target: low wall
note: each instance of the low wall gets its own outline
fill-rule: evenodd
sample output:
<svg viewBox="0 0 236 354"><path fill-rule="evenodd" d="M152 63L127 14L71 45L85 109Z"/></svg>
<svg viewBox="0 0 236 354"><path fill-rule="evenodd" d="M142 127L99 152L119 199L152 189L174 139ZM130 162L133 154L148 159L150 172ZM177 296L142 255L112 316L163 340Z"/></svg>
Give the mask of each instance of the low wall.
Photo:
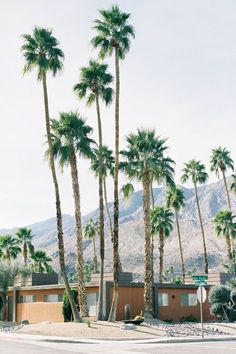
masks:
<svg viewBox="0 0 236 354"><path fill-rule="evenodd" d="M53 302L45 303L47 302L36 302L34 303L18 303L17 306L17 319L16 317L17 322L19 322L23 320L27 320L31 323L38 323L46 321L55 322L64 322L64 319L62 313L62 302L55 303Z"/></svg>

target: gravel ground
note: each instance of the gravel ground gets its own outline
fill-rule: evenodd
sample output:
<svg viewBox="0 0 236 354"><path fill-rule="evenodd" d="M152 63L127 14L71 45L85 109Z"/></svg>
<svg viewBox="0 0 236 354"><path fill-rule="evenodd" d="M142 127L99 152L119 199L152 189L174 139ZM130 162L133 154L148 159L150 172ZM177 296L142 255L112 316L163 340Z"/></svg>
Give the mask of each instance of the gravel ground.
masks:
<svg viewBox="0 0 236 354"><path fill-rule="evenodd" d="M100 321L91 323L91 327L84 323L46 323L22 325L14 323L0 322L0 332L14 332L26 334L32 334L56 336L64 336L81 338L122 339L138 339L164 337L174 337L201 336L201 325L198 323L168 324L157 320L152 320L147 323L143 323L139 326L134 326L126 330L122 329L124 326L122 322L109 323ZM205 336L226 335L236 335L236 324L230 324L211 323L207 324L204 324L204 332Z"/></svg>

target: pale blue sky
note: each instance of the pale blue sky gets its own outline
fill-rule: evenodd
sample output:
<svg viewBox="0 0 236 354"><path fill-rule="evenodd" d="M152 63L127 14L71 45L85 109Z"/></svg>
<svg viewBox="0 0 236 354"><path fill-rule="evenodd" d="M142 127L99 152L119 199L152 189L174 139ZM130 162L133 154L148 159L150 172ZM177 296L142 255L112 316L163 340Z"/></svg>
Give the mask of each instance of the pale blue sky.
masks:
<svg viewBox="0 0 236 354"><path fill-rule="evenodd" d="M159 134L169 138L170 155L176 162L176 178L178 183L183 163L192 158L200 159L209 167L210 149L219 145L227 146L236 161L235 117L236 113L236 23L235 19L236 2L232 0L127 0L117 2L123 11L132 12L131 22L136 30L136 38L132 43L130 52L121 67L121 147L124 147L124 136L138 127L143 126L156 129ZM96 58L96 52L90 47L90 40L94 32L91 28L93 19L98 16L97 9L110 7L114 2L106 0L0 0L0 33L1 53L0 78L0 117L1 121L0 138L1 173L0 182L0 227L22 226L54 216L54 198L51 179L47 163L43 160L45 135L42 87L37 81L35 73L22 77L23 60L20 51L21 42L20 34L31 33L34 25L53 28L54 34L59 40L65 55L64 71L59 77L49 80L49 99L52 117L57 117L59 112L77 109L88 119L88 123L94 127L94 136L97 137L95 109L85 107L83 102L78 101L72 91L72 87L78 80L80 66L87 65L89 58ZM82 210L85 213L97 207L97 182L88 171L89 166L87 162L79 161L79 171L81 184ZM73 204L70 177L67 171L60 177L62 205L63 212L73 214ZM104 135L105 142L113 148L113 130L114 107L107 109L102 108ZM109 60L110 70L114 72L113 60ZM109 193L112 198L112 184L109 183ZM211 175L211 181L217 180Z"/></svg>

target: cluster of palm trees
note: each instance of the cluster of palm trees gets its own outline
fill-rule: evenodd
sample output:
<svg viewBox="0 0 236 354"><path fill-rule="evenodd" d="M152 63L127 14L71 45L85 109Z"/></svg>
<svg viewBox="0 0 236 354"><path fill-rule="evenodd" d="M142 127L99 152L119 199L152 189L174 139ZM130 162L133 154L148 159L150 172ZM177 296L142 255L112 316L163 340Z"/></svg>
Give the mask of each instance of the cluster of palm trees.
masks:
<svg viewBox="0 0 236 354"><path fill-rule="evenodd" d="M0 260L11 266L12 261L17 259L21 255L22 255L24 267L28 269L33 272L44 273L52 272L52 268L50 264L52 260L43 250L35 250L35 249L32 243L32 240L34 236L31 229L24 228L19 228L15 235L8 234L0 235Z"/></svg>
<svg viewBox="0 0 236 354"><path fill-rule="evenodd" d="M173 217L176 219L183 282L185 278L185 269L178 214L185 203L183 191L174 183L174 162L167 154L166 140L156 135L155 130L141 129L127 136L127 149L120 151L119 131L120 119L120 61L124 59L130 48L130 41L134 36L134 29L129 23L130 14L121 11L115 4L109 10L99 10L99 19L94 21L95 36L91 40L93 47L99 49L99 59L89 61L88 66L81 68L79 82L74 85L73 91L80 100L86 100L87 106L96 105L98 133L97 144L91 135L93 130L78 111L60 112L58 119L52 119L49 110L47 79L49 72L55 77L63 68L64 52L60 49L58 40L53 36L52 30L35 27L32 34L23 35L22 52L25 60L24 73L37 70L37 79L42 82L47 143L47 154L54 187L56 206L57 233L60 268L75 322L88 315L88 310L83 265L84 265L82 244L83 232L81 218L81 210L78 157L89 159L91 163L91 169L98 180L99 210L99 221L90 220L84 228L84 235L94 241L95 235L99 235L100 249L100 281L97 319L102 321L104 312L103 295L103 285L105 250L104 235L104 215L106 211L113 248L113 276L114 280L112 304L108 321L115 321L118 301L119 274L121 267L119 252L119 171L123 171L130 181L121 189L126 197L133 192L132 179L141 183L143 190L145 260L144 291L145 317L153 313L152 290L154 272L153 257L155 234L159 235L160 266L159 273L159 281L163 282L163 264L165 239L173 229ZM61 201L56 169L56 160L62 169L67 166L70 168L74 202L77 249L77 265L79 313L72 295L66 271ZM225 174L228 168L234 169L228 150L219 148L212 151L211 167L217 174L222 173L226 189L229 211L215 217L218 233L223 233L226 237L229 258L233 257L233 233L229 220L233 223L229 194L226 183ZM202 238L206 273L208 269L207 249L198 195L198 185L206 182L208 177L205 167L200 161L192 160L185 164L182 178L183 182L192 181L195 190L197 207ZM102 102L106 107L114 101L115 148L114 157L111 149L103 144L103 132L101 108ZM153 195L153 184L167 185L165 206L159 206ZM106 182L108 175L112 176L114 183L114 195L113 216L108 208ZM115 62L115 79L109 71L108 65L102 61L113 54ZM98 270L98 262L94 243L94 259L95 269ZM227 226L223 226L223 221L228 221ZM232 188L236 190L236 179ZM116 83L113 91L113 79Z"/></svg>
<svg viewBox="0 0 236 354"><path fill-rule="evenodd" d="M72 309L74 320L79 321L88 315L83 269L82 234L77 158L78 154L92 160L92 169L98 178L99 188L99 227L100 249L100 277L98 315L97 319L103 319L103 282L105 249L104 240L104 198L108 215L113 246L113 260L114 288L112 305L109 320L115 320L118 300L118 289L120 265L119 248L119 191L118 187L119 169L119 108L120 86L120 72L119 68L120 60L124 59L129 50L130 40L134 35L134 29L128 22L130 15L120 10L115 4L111 9L99 11L100 18L94 21L94 28L96 34L91 41L92 45L99 50L99 60L90 60L87 67L81 68L80 73L80 80L74 87L74 91L80 99L85 99L88 105L96 104L98 128L98 145L89 137L92 130L78 112L61 113L58 120L51 120L49 109L47 82L48 72L54 76L61 71L63 66L64 54L60 48L58 40L53 36L52 31L44 28L35 27L32 34L23 35L22 51L25 59L24 73L37 69L37 77L43 86L44 109L48 148L47 152L54 186L56 204L57 230L59 256L61 273ZM61 167L69 164L71 171L72 183L74 198L77 241L77 249L78 291L80 314L77 309L72 295L65 269L63 229L62 220L61 202L55 162L58 157ZM109 148L103 145L102 123L100 105L101 101L107 105L112 102L113 96L115 96L115 112L114 116L115 126L115 153L113 158ZM114 204L113 221L107 206L106 180L107 173L112 173L114 181ZM112 87L113 77L108 71L108 65L102 62L106 57L114 55L115 63L115 95ZM112 161L112 170L106 164L109 160Z"/></svg>

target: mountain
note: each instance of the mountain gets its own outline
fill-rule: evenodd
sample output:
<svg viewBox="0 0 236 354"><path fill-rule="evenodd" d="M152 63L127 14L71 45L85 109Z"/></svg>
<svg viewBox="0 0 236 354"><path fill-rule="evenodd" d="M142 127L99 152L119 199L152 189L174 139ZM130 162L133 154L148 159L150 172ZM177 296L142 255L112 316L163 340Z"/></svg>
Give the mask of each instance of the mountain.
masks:
<svg viewBox="0 0 236 354"><path fill-rule="evenodd" d="M120 255L123 268L124 271L128 270L138 274L143 274L144 252L143 219L142 202L142 191L138 191L134 193L133 197L126 201L120 200ZM209 270L219 270L224 268L222 264L226 259L226 254L225 239L216 236L212 219L215 214L218 210L227 209L226 199L223 181L221 181L199 187L199 197L204 225L209 261ZM185 207L180 214L180 225L182 236L185 262L187 268L195 267L200 270L203 270L203 251L202 242L198 220L195 197L193 189L183 188L186 199L186 203ZM56 228L56 218L52 218L29 226L35 235L34 240L35 247L46 250L49 255L53 257L54 262L54 266L58 271L58 258ZM66 256L66 261L69 269L76 268L76 263L75 222L73 217L69 215L63 215L63 222ZM180 269L179 252L177 239L176 226L170 237L166 239L165 250L165 267L172 265L178 270ZM112 247L110 237L108 224L106 222L105 227L105 243L106 253L105 268L107 271L111 270L112 264ZM83 247L85 260L92 259L93 255L93 250L91 241L83 240ZM154 188L154 194L156 203L161 204L164 202L165 192L164 188ZM90 217L98 219L99 214L97 209L82 218L84 224ZM155 243L154 256L154 264L158 270L158 238ZM236 212L236 198L232 193L231 198L233 211ZM97 253L99 256L99 240L96 239ZM4 232L12 233L16 231L16 228L9 230L4 230ZM112 212L113 203L109 203L110 212ZM226 183L230 184L231 180L229 177ZM1 229L0 233L4 233Z"/></svg>

